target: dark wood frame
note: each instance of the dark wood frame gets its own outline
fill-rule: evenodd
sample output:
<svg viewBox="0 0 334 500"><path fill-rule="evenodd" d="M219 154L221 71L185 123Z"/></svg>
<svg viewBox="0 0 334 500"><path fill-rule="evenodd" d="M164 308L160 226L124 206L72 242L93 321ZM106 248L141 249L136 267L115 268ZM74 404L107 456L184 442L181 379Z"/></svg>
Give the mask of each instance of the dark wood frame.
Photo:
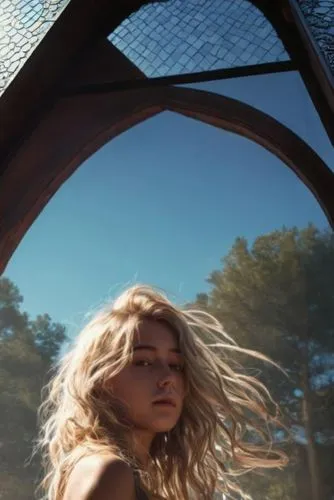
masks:
<svg viewBox="0 0 334 500"><path fill-rule="evenodd" d="M117 2L106 0L72 0L68 6L23 67L0 100L1 127L0 132L0 215L1 238L0 267L2 271L26 231L45 204L68 176L69 162L53 165L58 140L49 142L41 130L53 126L57 133L64 128L63 99L60 95L87 85L99 85L107 80L140 81L140 86L147 86L148 80L125 58L116 56L115 50L109 61L116 70L110 75L102 72L100 81L87 80L80 68L91 65L93 60L105 54L105 48L101 48L108 34L125 18L145 3L141 0L124 0ZM234 123L233 131L247 136L271 150L290 166L311 190L324 210L331 225L334 220L333 194L334 190L333 174L312 149L291 131L271 118L253 110L240 102L228 109L238 117L239 123ZM293 20L288 0L274 2L270 0L252 0L274 26L292 59L292 63L297 65L329 135L334 141L333 118L327 99L310 63L307 49ZM152 93L160 98L154 102L155 109L171 109L191 116L195 113L197 118L229 130L232 123L222 117L218 119L213 109L202 116L199 108L201 101L205 110L202 94L195 94L200 100L192 103L192 108L183 109L181 100L177 109L177 102L166 104L166 100L173 90L168 87L158 87L165 82L160 82ZM136 93L144 102L136 101L136 107L146 105L143 109L144 116L154 115L147 106L147 91L143 90L114 93L115 97L126 94L126 100L131 100ZM81 161L95 150L89 146L91 138L86 138L76 156ZM214 96L218 114L226 111L227 100L221 96ZM39 163L29 151L37 151L41 155L45 154L45 162ZM103 96L82 96L83 103L89 107L89 99L103 100ZM248 119L252 121L253 138L250 129L246 134L243 128ZM66 146L70 150L73 137L68 136ZM291 143L300 154L299 160L291 149ZM267 134L265 143L259 138L263 132ZM89 73L95 76L95 69ZM207 100L213 99L208 93ZM106 134L104 141L111 137ZM79 18L78 24L72 21ZM79 96L72 99L78 102Z"/></svg>
<svg viewBox="0 0 334 500"><path fill-rule="evenodd" d="M10 158L17 150L44 113L49 109L57 96L59 87L65 83L63 77L75 61L84 59L87 52L98 40L105 37L130 14L147 2L142 0L126 0L110 2L109 0L72 0L52 27L0 99L0 176ZM293 62L297 66L330 138L334 142L334 131L333 114L310 63L307 49L293 20L289 0L250 0L266 17L276 30ZM80 18L78 24L72 21Z"/></svg>
<svg viewBox="0 0 334 500"><path fill-rule="evenodd" d="M296 0L289 0L290 2L292 14L295 22L299 29L299 31L304 42L306 50L308 51L310 63L313 69L313 72L317 79L325 95L331 111L334 117L334 77L330 70L324 57L314 39L309 27L306 23L301 10Z"/></svg>
<svg viewBox="0 0 334 500"><path fill-rule="evenodd" d="M319 80L319 64L314 64L314 58L310 58L309 48L310 40L305 39L305 34L301 28L300 24L296 22L290 0L279 0L275 1L269 0L251 0L254 5L261 10L264 15L275 29L291 59L297 66L301 76L331 142L334 146L334 119L333 110L321 84Z"/></svg>

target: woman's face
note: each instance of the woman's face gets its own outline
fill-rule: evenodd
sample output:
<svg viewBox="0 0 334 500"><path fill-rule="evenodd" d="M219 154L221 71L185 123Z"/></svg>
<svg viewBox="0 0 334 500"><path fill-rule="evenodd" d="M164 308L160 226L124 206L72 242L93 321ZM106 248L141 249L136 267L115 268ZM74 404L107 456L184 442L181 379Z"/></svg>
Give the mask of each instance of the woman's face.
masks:
<svg viewBox="0 0 334 500"><path fill-rule="evenodd" d="M139 430L148 431L154 435L160 432L166 432L172 429L177 423L181 415L185 393L184 366L184 360L179 348L176 336L166 324L150 320L143 320L138 331L134 336L133 361L111 380L111 385L114 396L123 403L127 410L127 414L135 428Z"/></svg>

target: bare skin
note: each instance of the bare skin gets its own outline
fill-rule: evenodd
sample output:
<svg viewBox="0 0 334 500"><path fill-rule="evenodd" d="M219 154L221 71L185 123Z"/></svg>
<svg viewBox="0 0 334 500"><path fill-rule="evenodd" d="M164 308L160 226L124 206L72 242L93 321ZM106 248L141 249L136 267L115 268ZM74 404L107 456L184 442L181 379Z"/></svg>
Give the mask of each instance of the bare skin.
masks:
<svg viewBox="0 0 334 500"><path fill-rule="evenodd" d="M110 456L110 457L94 455L82 458L74 468L70 476L63 499L66 500L135 500L135 486L133 472L129 466L116 457Z"/></svg>
<svg viewBox="0 0 334 500"><path fill-rule="evenodd" d="M114 378L109 382L114 394L125 406L133 426L132 441L135 445L135 456L145 469L149 457L149 452L153 439L157 434L171 430L177 423L181 415L185 393L185 384L183 370L183 361L176 337L168 326L163 323L148 320L144 320L134 340L134 354L132 363L126 367ZM91 456L84 458L78 462L70 476L63 500L135 500L135 486L133 472L129 466L116 457L112 456L106 457Z"/></svg>

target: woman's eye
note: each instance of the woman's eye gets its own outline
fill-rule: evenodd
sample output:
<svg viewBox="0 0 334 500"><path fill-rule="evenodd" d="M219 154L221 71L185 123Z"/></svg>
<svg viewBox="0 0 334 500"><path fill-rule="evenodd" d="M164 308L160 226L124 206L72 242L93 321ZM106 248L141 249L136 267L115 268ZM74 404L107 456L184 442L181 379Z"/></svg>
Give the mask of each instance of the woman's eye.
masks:
<svg viewBox="0 0 334 500"><path fill-rule="evenodd" d="M139 360L134 362L135 366L142 366L146 367L151 365L151 362L147 360Z"/></svg>
<svg viewBox="0 0 334 500"><path fill-rule="evenodd" d="M146 367L152 366L152 361L148 360L137 360L133 363L135 366ZM184 365L179 363L170 363L169 366L171 370L179 372L183 372L184 368Z"/></svg>
<svg viewBox="0 0 334 500"><path fill-rule="evenodd" d="M184 370L184 366L181 364L171 364L169 365L171 369L177 371L182 372Z"/></svg>

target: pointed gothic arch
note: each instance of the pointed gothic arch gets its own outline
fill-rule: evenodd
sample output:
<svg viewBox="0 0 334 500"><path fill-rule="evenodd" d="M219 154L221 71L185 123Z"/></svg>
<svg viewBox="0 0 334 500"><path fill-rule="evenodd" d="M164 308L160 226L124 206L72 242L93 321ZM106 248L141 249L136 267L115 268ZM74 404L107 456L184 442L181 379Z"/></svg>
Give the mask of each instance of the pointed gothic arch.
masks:
<svg viewBox="0 0 334 500"><path fill-rule="evenodd" d="M243 136L266 148L281 159L307 186L321 205L330 223L334 226L334 203L327 186L334 185L334 174L308 145L289 129L267 114L237 100L204 91L185 88L169 87L165 88L147 89L113 94L112 98L107 94L74 97L69 99L60 99L55 108L49 112L47 120L42 121L34 131L27 144L22 146L3 177L0 193L3 222L0 234L0 262L2 271L17 246L30 226L43 208L60 187L80 165L86 159L108 141L136 124L165 110L173 111Z"/></svg>

